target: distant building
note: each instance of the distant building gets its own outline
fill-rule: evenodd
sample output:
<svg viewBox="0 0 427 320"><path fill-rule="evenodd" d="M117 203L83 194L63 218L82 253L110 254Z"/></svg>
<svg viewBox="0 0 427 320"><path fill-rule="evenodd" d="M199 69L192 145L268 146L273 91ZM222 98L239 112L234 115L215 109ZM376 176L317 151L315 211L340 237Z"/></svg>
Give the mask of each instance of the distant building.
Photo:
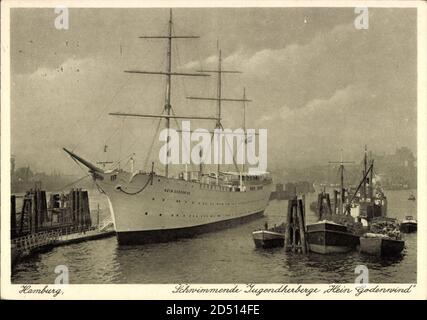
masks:
<svg viewBox="0 0 427 320"><path fill-rule="evenodd" d="M374 164L378 174L381 178L380 183L386 188L392 189L411 188L416 188L417 184L417 170L416 159L411 150L406 147L401 147L396 150L394 154L381 156L375 155L373 157L375 161Z"/></svg>

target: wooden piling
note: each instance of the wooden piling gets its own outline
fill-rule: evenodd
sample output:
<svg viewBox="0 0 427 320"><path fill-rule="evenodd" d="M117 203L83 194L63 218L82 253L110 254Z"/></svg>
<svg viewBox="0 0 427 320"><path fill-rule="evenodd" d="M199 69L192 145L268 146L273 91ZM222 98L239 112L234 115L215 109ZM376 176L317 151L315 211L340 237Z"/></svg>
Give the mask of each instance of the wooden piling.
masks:
<svg viewBox="0 0 427 320"><path fill-rule="evenodd" d="M292 252L296 252L296 248L295 244L297 243L297 234L296 229L295 222L297 219L297 207L296 207L293 202L292 208L292 216L291 220L292 232ZM294 202L295 200L292 201Z"/></svg>
<svg viewBox="0 0 427 320"><path fill-rule="evenodd" d="M292 230L291 225L291 214L290 214L292 211L292 201L290 198L288 201L288 205L286 222L285 241L285 250L289 250L290 246L291 246L291 242L290 240L292 236L291 234Z"/></svg>
<svg viewBox="0 0 427 320"><path fill-rule="evenodd" d="M15 195L11 195L11 238L15 238L17 233L16 230L17 226L16 219L16 197Z"/></svg>
<svg viewBox="0 0 427 320"><path fill-rule="evenodd" d="M93 224L92 223L90 212L89 198L88 191L84 191L84 195L85 211L85 226L87 227L89 227Z"/></svg>
<svg viewBox="0 0 427 320"><path fill-rule="evenodd" d="M30 218L31 224L31 233L33 233L37 232L38 228L37 222L38 218L36 203L36 197L34 193L31 193L30 197L31 201L31 220Z"/></svg>
<svg viewBox="0 0 427 320"><path fill-rule="evenodd" d="M293 199L288 201L288 205L287 220L285 236L285 250L287 251L307 253L307 249L305 235L305 210L304 199L299 199L296 197Z"/></svg>
<svg viewBox="0 0 427 320"><path fill-rule="evenodd" d="M21 213L20 223L19 230L19 234L22 235L24 226L25 215L27 211L27 207L28 205L27 200L25 195L23 202L23 205Z"/></svg>
<svg viewBox="0 0 427 320"><path fill-rule="evenodd" d="M76 207L76 193L74 189L74 187L71 191L70 196L71 194L71 207L70 205L71 220L73 224L75 223L76 215L75 209Z"/></svg>
<svg viewBox="0 0 427 320"><path fill-rule="evenodd" d="M46 191L42 190L41 193L41 203L42 219L42 223L47 223L49 220L48 212L47 208L47 204Z"/></svg>
<svg viewBox="0 0 427 320"><path fill-rule="evenodd" d="M83 225L82 215L83 215L82 205L83 203L82 193L81 189L78 189L77 194L78 203L77 210L78 217L77 221L77 225L81 228Z"/></svg>
<svg viewBox="0 0 427 320"><path fill-rule="evenodd" d="M307 253L307 245L305 235L305 208L304 204L302 200L298 200L298 214L299 230L300 242L303 255Z"/></svg>

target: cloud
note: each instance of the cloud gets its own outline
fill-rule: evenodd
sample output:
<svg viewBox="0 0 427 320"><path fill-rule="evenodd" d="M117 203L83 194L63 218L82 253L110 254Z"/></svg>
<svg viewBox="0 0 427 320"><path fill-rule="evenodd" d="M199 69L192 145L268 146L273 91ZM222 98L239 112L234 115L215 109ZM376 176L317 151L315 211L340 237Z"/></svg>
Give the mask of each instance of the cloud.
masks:
<svg viewBox="0 0 427 320"><path fill-rule="evenodd" d="M55 81L62 77L67 77L74 76L77 78L82 74L87 74L88 72L95 71L97 66L94 59L90 58L81 59L77 59L69 58L55 68L40 67L29 75L28 77L30 81L39 81L48 80ZM21 74L17 76L25 77L25 74Z"/></svg>
<svg viewBox="0 0 427 320"><path fill-rule="evenodd" d="M392 151L398 143L416 148L416 22L409 13L402 14L398 11L381 9L370 16L370 30L356 30L353 25L353 11L343 17L340 11L328 16L320 12L313 19L311 32L306 33L307 25L300 29L301 21L292 20L292 12L286 24L279 13L270 30L258 19L250 18L244 26L237 24L221 36L234 40L223 47L223 69L242 70L243 74L223 74L223 97L240 98L245 86L247 97L253 101L247 105L247 128L267 128L269 139L269 166L288 166L322 162L335 157L341 147L356 153L366 144L377 147L381 151ZM21 69L35 71L30 73L12 74L12 147L18 159L32 159L43 169L55 159L59 166L64 163L64 158L56 153L62 146L78 146L83 155L93 159L103 158L102 145L116 131L122 133L108 142L110 150L114 150L116 159L139 137L136 145L143 157L148 149L157 124L142 120L126 120L109 117L109 111L139 111L149 113L161 113L164 103L164 77L123 74L123 70L135 67L148 70L164 70L164 47L155 42L141 44L140 39L123 41L136 35L126 24L122 31L106 32L100 36L101 44L92 40L101 30L85 24L90 33L78 32L70 40L79 39L81 47L72 49L57 45L58 55L57 61L49 53L55 46L56 42L45 43L45 35L39 39L40 46L31 50L38 60L23 54L11 65L26 65ZM210 115L215 114L216 104L185 99L185 95L200 96L216 96L216 75L204 78L176 78L173 84L173 105L177 114ZM213 46L205 45L196 53L192 46L180 57L190 59L179 69L189 71L217 67L218 57ZM241 126L242 109L240 104L223 103L224 127ZM24 29L15 40L19 45L25 42L31 30ZM216 41L218 29L209 25L210 43ZM251 23L258 23L253 39L247 36L247 30L251 30ZM51 33L62 41L63 34ZM173 62L174 69L180 61L176 58ZM123 56L118 49L123 44ZM98 20L103 22L104 16L100 15ZM158 25L146 23L153 28Z"/></svg>

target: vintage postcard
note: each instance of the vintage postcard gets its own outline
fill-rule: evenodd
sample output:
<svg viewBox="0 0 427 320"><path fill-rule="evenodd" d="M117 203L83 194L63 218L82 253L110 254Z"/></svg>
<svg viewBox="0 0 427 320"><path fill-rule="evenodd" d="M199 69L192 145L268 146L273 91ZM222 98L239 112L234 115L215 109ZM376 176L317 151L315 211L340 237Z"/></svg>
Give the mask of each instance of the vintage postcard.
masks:
<svg viewBox="0 0 427 320"><path fill-rule="evenodd" d="M427 205L426 144L427 5L422 1L73 1L8 1L1 3L1 296L5 299L421 299L427 299L426 274Z"/></svg>

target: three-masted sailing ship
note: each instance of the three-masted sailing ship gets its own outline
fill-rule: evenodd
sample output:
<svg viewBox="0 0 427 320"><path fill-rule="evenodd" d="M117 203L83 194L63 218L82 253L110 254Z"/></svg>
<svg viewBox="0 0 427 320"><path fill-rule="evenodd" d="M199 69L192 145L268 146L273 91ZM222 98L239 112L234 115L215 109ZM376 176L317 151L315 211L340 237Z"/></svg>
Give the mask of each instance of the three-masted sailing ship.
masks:
<svg viewBox="0 0 427 320"><path fill-rule="evenodd" d="M169 166L166 161L164 175L155 173L152 166L151 172L128 172L122 169L103 170L72 152L63 148L71 157L87 167L99 189L107 196L119 244L123 245L170 241L179 238L228 227L248 221L262 215L268 204L272 181L267 172L252 173L244 171L244 166L234 172L222 172L219 163L214 174L203 174L201 165L198 172L184 172L177 177L172 177L169 172ZM221 51L219 51L218 70L200 70L194 73L176 72L172 70L172 41L187 38L198 38L198 36L174 35L172 27L172 11L171 9L167 35L143 36L139 38L162 39L167 40L167 71L144 71L132 70L124 72L135 74L160 75L167 77L164 111L163 115L135 114L117 112L109 114L115 116L165 119L167 130L170 130L171 120L183 119L210 120L215 121L215 129L221 129L221 103L225 101L249 103L244 94L242 99L231 99L223 98L221 92L221 76L226 73L239 73L232 70L222 70ZM172 78L180 76L208 76L216 73L218 81L217 97L188 97L189 99L206 100L213 100L217 102L217 112L215 117L189 116L179 116L172 112L171 89ZM167 150L169 150L169 139L167 139Z"/></svg>

